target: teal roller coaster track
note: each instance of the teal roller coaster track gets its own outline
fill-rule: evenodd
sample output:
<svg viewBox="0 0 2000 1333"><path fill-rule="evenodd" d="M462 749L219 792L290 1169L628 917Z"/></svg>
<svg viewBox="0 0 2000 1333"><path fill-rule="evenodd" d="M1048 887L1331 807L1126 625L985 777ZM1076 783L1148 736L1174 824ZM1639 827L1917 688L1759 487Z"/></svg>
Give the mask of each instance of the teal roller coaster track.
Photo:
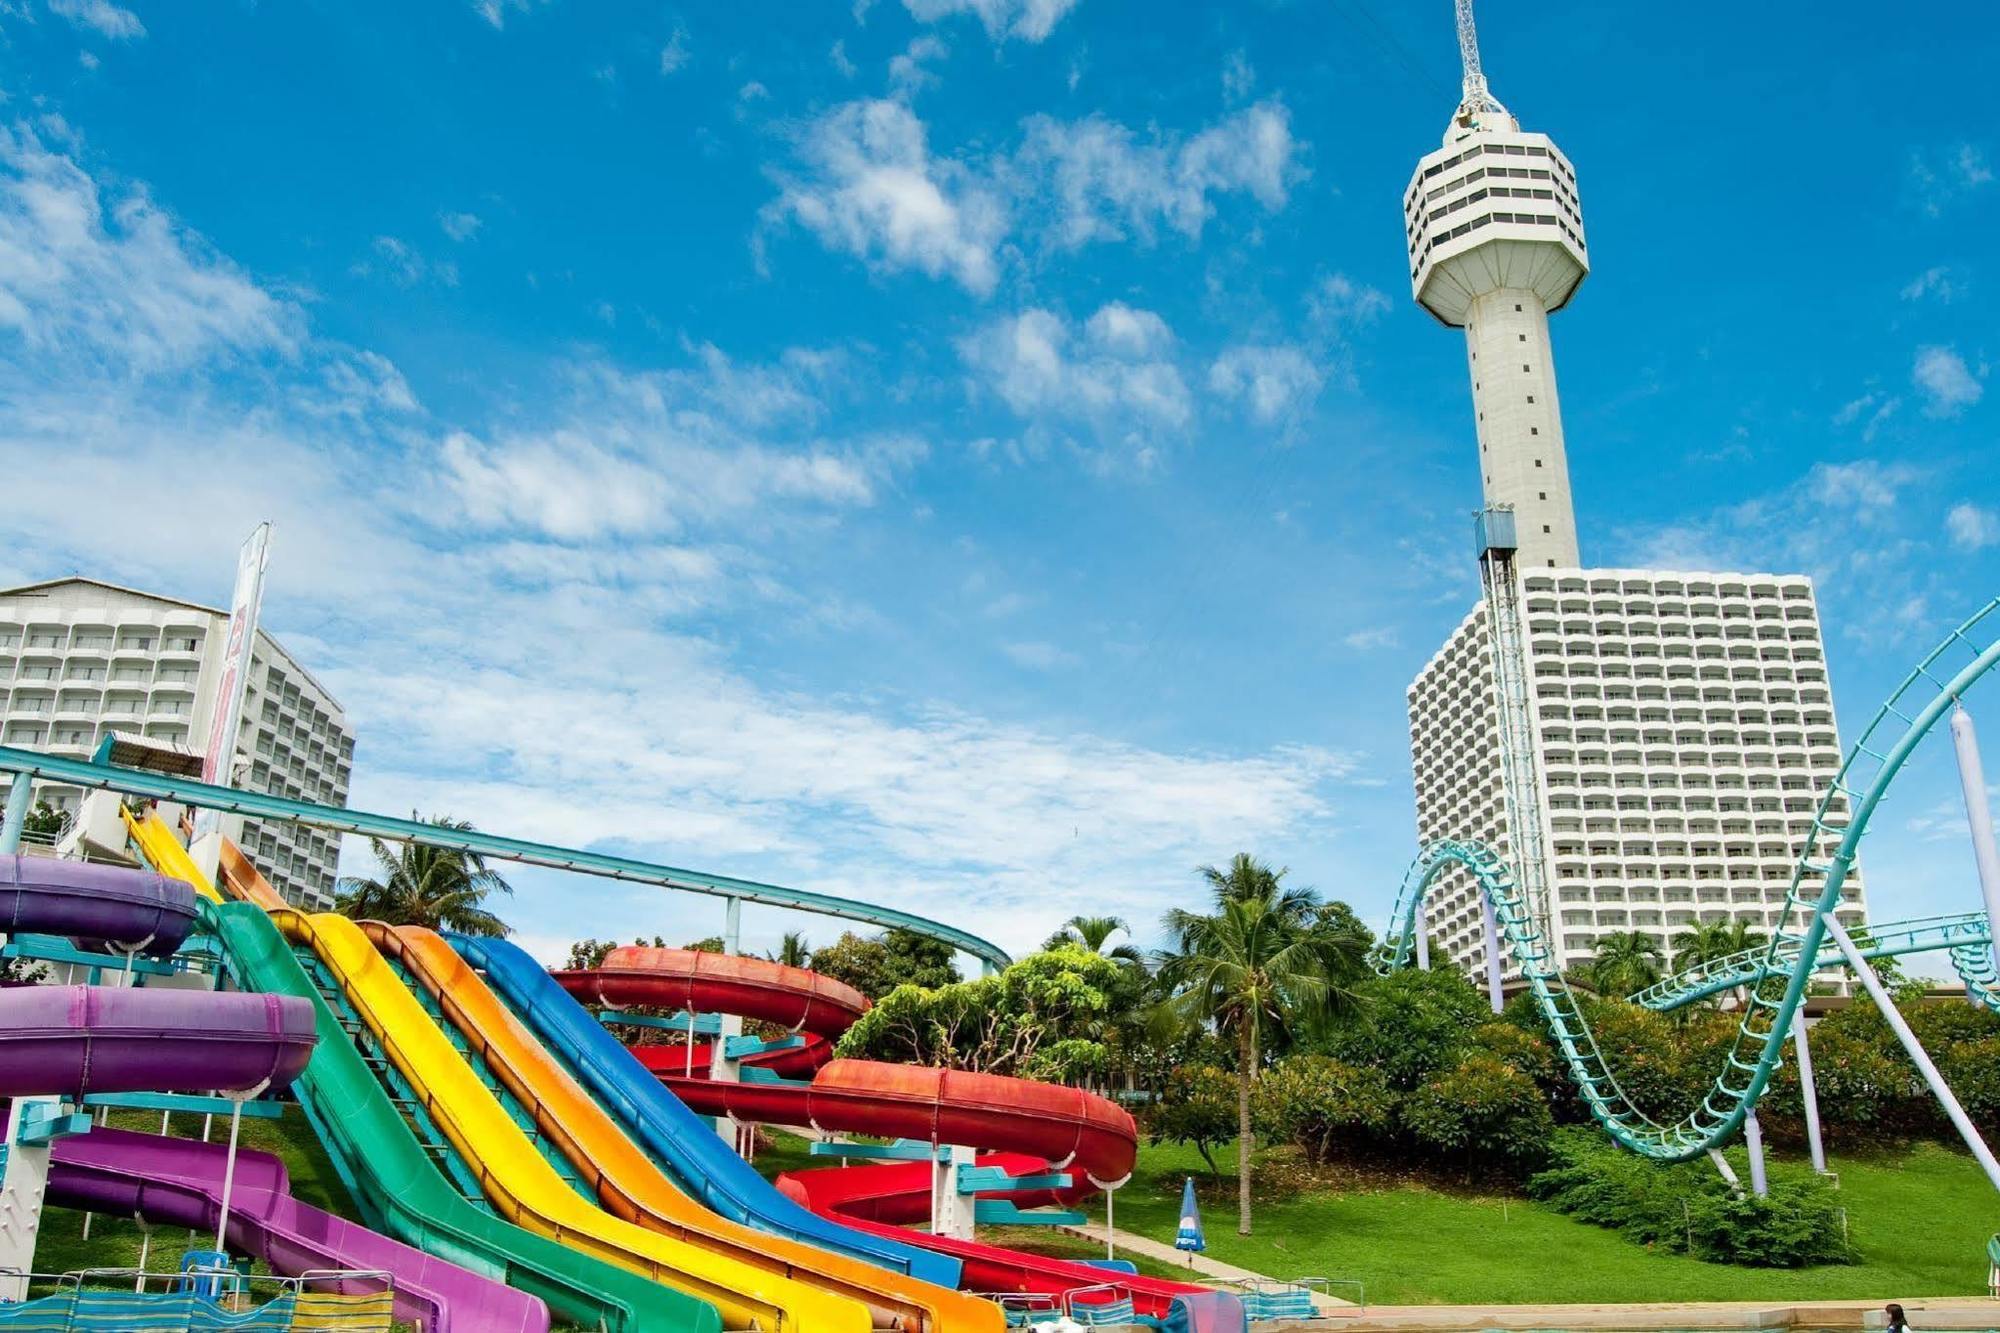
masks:
<svg viewBox="0 0 2000 1333"><path fill-rule="evenodd" d="M1746 1000L1724 1069L1698 1108L1679 1122L1663 1123L1648 1116L1620 1086L1529 912L1509 867L1492 849L1471 841L1440 840L1425 846L1404 877L1391 925L1373 961L1383 972L1411 962L1415 920L1424 895L1440 874L1455 864L1466 869L1495 912L1496 924L1592 1115L1613 1139L1642 1156L1671 1162L1690 1159L1731 1141L1767 1087L1826 944L1828 917L1841 903L1842 888L1876 808L1918 745L1965 692L2000 661L2000 599L1990 602L1926 655L1882 706L1854 744L1815 813L1810 834L1788 885L1781 923L1757 961L1744 967L1728 985L1744 987ZM1991 994L1993 963L1969 937L1953 949L1956 962L1972 969Z"/></svg>

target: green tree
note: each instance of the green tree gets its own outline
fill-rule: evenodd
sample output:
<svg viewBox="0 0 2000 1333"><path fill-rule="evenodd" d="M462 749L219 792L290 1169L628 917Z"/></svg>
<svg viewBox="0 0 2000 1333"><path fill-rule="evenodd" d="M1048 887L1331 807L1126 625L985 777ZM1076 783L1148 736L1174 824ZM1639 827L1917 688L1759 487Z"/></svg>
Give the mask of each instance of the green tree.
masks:
<svg viewBox="0 0 2000 1333"><path fill-rule="evenodd" d="M615 940L587 938L571 943L564 966L566 970L594 970L601 967L612 950L620 946ZM664 948L668 947L664 938L656 935L650 941L642 937L633 939L633 947L647 947Z"/></svg>
<svg viewBox="0 0 2000 1333"><path fill-rule="evenodd" d="M798 931L788 931L782 935L779 948L767 955L770 960L787 966L806 968L811 965L812 955L806 935Z"/></svg>
<svg viewBox="0 0 2000 1333"><path fill-rule="evenodd" d="M1148 1136L1153 1143L1171 1142L1192 1145L1207 1164L1212 1177L1221 1176L1212 1151L1239 1130L1235 1077L1215 1065L1191 1064L1176 1067L1166 1078L1160 1098L1147 1118Z"/></svg>
<svg viewBox="0 0 2000 1333"><path fill-rule="evenodd" d="M377 878L343 877L337 884L336 910L349 917L456 931L479 936L505 936L510 929L484 905L492 893L511 894L513 888L475 852L410 843L394 847L380 839L369 840L378 868ZM425 821L442 830L468 831L472 824L440 815Z"/></svg>
<svg viewBox="0 0 2000 1333"><path fill-rule="evenodd" d="M952 960L954 952L951 945L914 931L897 927L872 938L845 931L833 944L820 948L813 953L813 970L852 986L871 999L880 999L900 985L911 984L930 989L960 981L960 975Z"/></svg>
<svg viewBox="0 0 2000 1333"><path fill-rule="evenodd" d="M1391 1126L1397 1101L1380 1069L1354 1067L1322 1055L1295 1055L1273 1066L1260 1077L1253 1092L1253 1119L1259 1133L1271 1139L1293 1143L1303 1151L1310 1166L1325 1161L1342 1138L1354 1144L1375 1139Z"/></svg>
<svg viewBox="0 0 2000 1333"><path fill-rule="evenodd" d="M1684 970L1699 965L1718 962L1733 955L1764 946L1768 941L1768 936L1742 919L1701 923L1674 935L1670 943L1673 951L1672 965L1677 970Z"/></svg>
<svg viewBox="0 0 2000 1333"><path fill-rule="evenodd" d="M1143 966L1144 958L1140 950L1128 942L1106 950L1105 946L1111 936L1121 931L1130 936L1130 927L1122 918L1115 916L1092 916L1078 915L1072 917L1044 943L1044 949L1053 949L1075 944L1095 953L1099 953L1133 966Z"/></svg>
<svg viewBox="0 0 2000 1333"><path fill-rule="evenodd" d="M24 836L36 840L53 840L62 834L66 821L64 813L51 807L47 801L39 801L25 818L22 827Z"/></svg>
<svg viewBox="0 0 2000 1333"><path fill-rule="evenodd" d="M1166 919L1178 948L1162 958L1159 973L1177 1005L1188 1018L1212 1023L1237 1041L1239 1234L1251 1233L1251 1156L1254 1144L1251 1099L1268 1033L1283 1030L1337 998L1352 998L1330 981L1320 945L1309 931L1319 900L1307 890L1284 888L1282 875L1247 855L1238 855L1227 873L1210 866L1199 870L1215 894L1215 911L1203 916L1175 908Z"/></svg>
<svg viewBox="0 0 2000 1333"><path fill-rule="evenodd" d="M1609 934L1599 938L1592 957L1574 970L1577 979L1600 995L1622 997L1645 988L1660 979L1663 974L1663 956L1659 945L1647 933L1635 930Z"/></svg>
<svg viewBox="0 0 2000 1333"><path fill-rule="evenodd" d="M1107 1065L1106 1036L1114 1003L1128 969L1106 957L1072 945L1024 957L995 975L933 988L903 984L882 998L842 1037L837 1049L844 1056L1064 1081L1099 1072Z"/></svg>
<svg viewBox="0 0 2000 1333"><path fill-rule="evenodd" d="M1380 1070L1393 1088L1407 1093L1438 1072L1453 1067L1468 1050L1472 1032L1490 1017L1486 1001L1463 972L1451 967L1426 971L1409 967L1382 977L1369 977L1359 985L1357 1014L1323 1043L1329 1052L1350 1065Z"/></svg>

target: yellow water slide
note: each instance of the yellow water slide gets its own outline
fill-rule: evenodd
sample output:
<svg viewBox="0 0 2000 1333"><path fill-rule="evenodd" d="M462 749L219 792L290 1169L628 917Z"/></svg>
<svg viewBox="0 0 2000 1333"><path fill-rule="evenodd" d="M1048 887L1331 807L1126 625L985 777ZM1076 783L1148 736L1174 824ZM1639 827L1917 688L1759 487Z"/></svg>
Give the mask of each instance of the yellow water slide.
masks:
<svg viewBox="0 0 2000 1333"><path fill-rule="evenodd" d="M364 923L361 928L382 953L401 962L509 1091L533 1114L538 1129L561 1151L606 1210L646 1228L866 1303L878 1322L918 1333L1002 1333L1005 1317L994 1303L733 1222L708 1210L682 1192L616 1124L440 936L420 927Z"/></svg>
<svg viewBox="0 0 2000 1333"><path fill-rule="evenodd" d="M218 903L224 901L208 877L200 870L169 825L154 811L147 811L142 817L134 814L130 808L121 806L120 811L130 836L149 865L160 874L187 882L200 896L211 902Z"/></svg>
<svg viewBox="0 0 2000 1333"><path fill-rule="evenodd" d="M340 985L351 1005L434 1121L478 1177L480 1187L503 1219L554 1239L575 1250L624 1267L717 1306L728 1328L762 1330L766 1333L869 1333L872 1322L867 1305L614 1216L584 1199L552 1168L355 923L335 913L307 915L283 908L271 914L288 939L310 947Z"/></svg>

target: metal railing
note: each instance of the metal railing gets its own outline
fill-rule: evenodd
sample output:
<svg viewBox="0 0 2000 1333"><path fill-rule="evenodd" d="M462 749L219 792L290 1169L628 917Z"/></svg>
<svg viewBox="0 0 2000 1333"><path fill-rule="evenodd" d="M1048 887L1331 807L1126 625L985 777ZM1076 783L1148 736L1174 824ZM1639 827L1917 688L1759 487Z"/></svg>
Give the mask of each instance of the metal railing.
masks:
<svg viewBox="0 0 2000 1333"><path fill-rule="evenodd" d="M381 1270L310 1270L291 1277L245 1274L233 1268L199 1268L175 1273L109 1266L45 1274L0 1269L9 1276L27 1278L29 1299L0 1305L0 1329L50 1333L204 1333L225 1328L243 1333L285 1333L308 1329L333 1333L390 1333L394 1326L392 1275Z"/></svg>

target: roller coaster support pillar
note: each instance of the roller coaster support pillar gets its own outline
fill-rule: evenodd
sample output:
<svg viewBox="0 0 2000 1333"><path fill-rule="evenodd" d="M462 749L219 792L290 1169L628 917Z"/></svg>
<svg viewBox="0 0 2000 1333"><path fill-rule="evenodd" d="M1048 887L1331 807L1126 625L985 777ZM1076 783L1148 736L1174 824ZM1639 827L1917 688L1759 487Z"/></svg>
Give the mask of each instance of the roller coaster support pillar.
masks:
<svg viewBox="0 0 2000 1333"><path fill-rule="evenodd" d="M4 816L0 821L0 854L12 854L18 852L22 835L30 809L31 783L25 774L16 773L10 785Z"/></svg>
<svg viewBox="0 0 2000 1333"><path fill-rule="evenodd" d="M1832 938L1914 1063L1996 1190L2000 1190L2000 1165L1890 997L1872 968L1841 923L1830 914L1823 917L1826 933Z"/></svg>
<svg viewBox="0 0 2000 1333"><path fill-rule="evenodd" d="M1745 1139L1749 1162L1752 1193L1760 1197L1768 1195L1768 1184L1761 1128L1754 1108L1747 1113L1744 1125Z"/></svg>
<svg viewBox="0 0 2000 1333"><path fill-rule="evenodd" d="M1993 937L1996 966L2000 966L2000 850L1996 850L1996 841L1974 724L1970 715L1961 705L1954 708L1950 726L1955 748L1978 874Z"/></svg>
<svg viewBox="0 0 2000 1333"><path fill-rule="evenodd" d="M1481 906L1484 937L1486 980L1491 1011L1495 1014L1501 1013L1504 1006L1501 967L1501 947L1494 908L1484 892L1479 894Z"/></svg>
<svg viewBox="0 0 2000 1333"><path fill-rule="evenodd" d="M1826 1162L1822 1138L1816 1087L1803 1006L1793 1012L1792 1031L1800 1082L1803 1111L1810 1156L1814 1171L1823 1175L1827 1173Z"/></svg>
<svg viewBox="0 0 2000 1333"><path fill-rule="evenodd" d="M1421 895L1414 908L1412 929L1415 933L1415 953L1418 969L1425 971L1430 970L1430 960L1426 916Z"/></svg>

